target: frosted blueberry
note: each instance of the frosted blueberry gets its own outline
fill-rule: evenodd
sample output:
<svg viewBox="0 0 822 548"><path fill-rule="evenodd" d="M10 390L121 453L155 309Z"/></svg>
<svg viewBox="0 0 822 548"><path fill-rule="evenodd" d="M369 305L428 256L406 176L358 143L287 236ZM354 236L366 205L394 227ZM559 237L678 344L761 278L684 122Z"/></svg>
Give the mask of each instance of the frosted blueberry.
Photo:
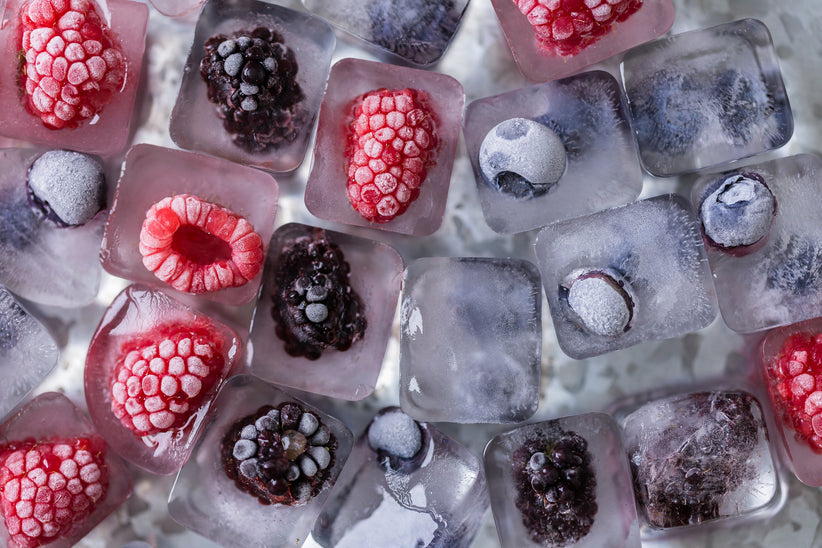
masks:
<svg viewBox="0 0 822 548"><path fill-rule="evenodd" d="M589 270L572 277L567 295L568 305L575 314L584 328L597 335L609 337L615 337L628 330L633 316L634 300L628 292L630 288L629 283L617 273L608 268L604 270Z"/></svg>
<svg viewBox="0 0 822 548"><path fill-rule="evenodd" d="M479 153L479 168L486 182L499 191L521 199L527 199L544 194L560 180L566 168L567 156L563 142L555 132L546 126L532 120L521 118L513 118L501 122L488 132L482 142Z"/></svg>
<svg viewBox="0 0 822 548"><path fill-rule="evenodd" d="M48 217L62 225L70 226L81 225L92 219L97 213L105 207L106 193L106 182L102 166L93 158L81 153L64 150L53 150L43 154L33 162L28 174L28 186L35 203L45 211Z"/></svg>
<svg viewBox="0 0 822 548"><path fill-rule="evenodd" d="M422 435L419 425L409 416L398 409L379 414L371 421L367 435L370 447L376 451L382 450L392 456L406 459L410 459L420 451L422 444Z"/></svg>
<svg viewBox="0 0 822 548"><path fill-rule="evenodd" d="M722 177L700 205L700 215L705 235L711 242L722 248L733 248L755 244L767 235L773 220L776 207L775 198L761 177L753 173L736 173Z"/></svg>

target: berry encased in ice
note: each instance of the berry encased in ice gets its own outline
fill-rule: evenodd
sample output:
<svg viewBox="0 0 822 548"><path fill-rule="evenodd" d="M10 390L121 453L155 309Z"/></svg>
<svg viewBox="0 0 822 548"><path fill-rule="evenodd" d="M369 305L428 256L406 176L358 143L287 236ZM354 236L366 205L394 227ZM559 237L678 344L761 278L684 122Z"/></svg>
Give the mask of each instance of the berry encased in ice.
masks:
<svg viewBox="0 0 822 548"><path fill-rule="evenodd" d="M200 74L207 86L209 100L216 105L226 131L231 134L233 143L250 153L264 152L293 141L309 118L302 104L305 95L297 81L298 64L293 50L287 47L281 34L272 28L257 27L252 30L240 30L229 36L221 34L209 38L204 44L205 52L200 64Z"/></svg>
<svg viewBox="0 0 822 548"><path fill-rule="evenodd" d="M85 224L106 206L106 181L103 169L99 162L89 155L66 150L52 150L44 153L33 162L28 172L28 194L33 203L45 213L48 218L60 226L75 226Z"/></svg>
<svg viewBox="0 0 822 548"><path fill-rule="evenodd" d="M46 217L44 212L38 208L31 207L29 200L25 198L18 200L14 198L12 192L5 192L0 195L0 242L19 250L26 249L32 242L39 227L45 222Z"/></svg>
<svg viewBox="0 0 822 548"><path fill-rule="evenodd" d="M377 413L367 427L367 438L369 446L377 455L378 462L385 468L393 472L407 474L418 468L426 456L426 452L421 450L430 442L430 434L422 425L401 411L400 407L388 407Z"/></svg>
<svg viewBox="0 0 822 548"><path fill-rule="evenodd" d="M371 222L386 223L405 212L411 203L419 196L420 188L427 176L427 169L435 164L439 141L437 135L437 118L430 106L428 95L423 91L408 88L401 90L376 89L359 97L353 103L346 152L347 196L352 206L365 219Z"/></svg>
<svg viewBox="0 0 822 548"><path fill-rule="evenodd" d="M513 454L512 471L518 494L515 503L522 515L523 523L533 541L543 545L560 547L575 543L588 534L593 524L598 508L596 500L596 478L587 441L575 432L564 430L552 422L535 434L531 435Z"/></svg>
<svg viewBox="0 0 822 548"><path fill-rule="evenodd" d="M297 238L282 250L273 275L275 283L272 296L273 306L271 312L276 324L276 335L285 342L285 349L291 356L303 356L312 360L318 359L326 349L331 348L343 351L362 338L367 325L363 303L351 286L349 280L350 267L338 245L328 239L323 229L316 229L313 235Z"/></svg>
<svg viewBox="0 0 822 548"><path fill-rule="evenodd" d="M560 287L560 294L567 302L570 309L583 327L592 333L605 337L616 337L629 330L633 316L636 299L627 280L612 268L598 269L589 269L572 273L568 282Z"/></svg>
<svg viewBox="0 0 822 548"><path fill-rule="evenodd" d="M735 146L743 146L749 143L757 126L774 113L774 108L772 97L759 73L752 79L742 72L734 69L727 69L718 75L714 81L711 90L712 97L716 103L720 123L725 134Z"/></svg>
<svg viewBox="0 0 822 548"><path fill-rule="evenodd" d="M236 422L226 434L222 441L221 452L225 472L238 488L256 497L261 504L278 504L293 506L305 504L327 486L337 446L337 440L316 414L304 410L301 404L294 402L286 402L276 407L264 406L255 413Z"/></svg>
<svg viewBox="0 0 822 548"><path fill-rule="evenodd" d="M786 244L774 246L774 251L767 260L768 268L766 282L768 287L775 288L790 294L803 295L816 290L819 286L822 275L822 250L813 238L792 233Z"/></svg>

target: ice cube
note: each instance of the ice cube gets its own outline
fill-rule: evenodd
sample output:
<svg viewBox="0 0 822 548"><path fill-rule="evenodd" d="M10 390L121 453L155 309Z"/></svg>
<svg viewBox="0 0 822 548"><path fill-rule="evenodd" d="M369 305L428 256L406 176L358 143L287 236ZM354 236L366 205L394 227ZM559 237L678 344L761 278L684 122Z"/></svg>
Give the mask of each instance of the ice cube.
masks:
<svg viewBox="0 0 822 548"><path fill-rule="evenodd" d="M383 243L298 224L288 224L278 229L273 238L262 288L253 319L250 338L254 356L250 368L255 375L277 384L348 400L363 399L374 391L392 324L402 278L402 258L393 248ZM316 311L323 312L325 316L312 316ZM312 261L310 253L321 254ZM332 272L327 266L340 267ZM290 294L303 292L299 298ZM294 318L306 315L304 320Z"/></svg>
<svg viewBox="0 0 822 548"><path fill-rule="evenodd" d="M323 546L359 548L365 546L415 547L422 546L444 546L464 548L470 545L488 506L488 496L484 474L479 460L474 454L427 423L418 423L394 407L380 411L357 441L333 492L312 530L312 538Z"/></svg>
<svg viewBox="0 0 822 548"><path fill-rule="evenodd" d="M204 0L149 0L149 3L161 13L169 17L183 17L191 14L205 3Z"/></svg>
<svg viewBox="0 0 822 548"><path fill-rule="evenodd" d="M716 317L716 300L704 248L694 214L686 201L676 194L643 200L583 217L555 223L541 230L535 242L535 249L549 306L560 346L571 358L581 359L628 347L644 341L670 338L706 327Z"/></svg>
<svg viewBox="0 0 822 548"><path fill-rule="evenodd" d="M505 423L525 420L537 410L539 394L541 343L541 295L537 268L528 261L511 259L467 258L421 258L410 264L404 274L401 310L400 353L400 401L404 412L419 420L467 423Z"/></svg>
<svg viewBox="0 0 822 548"><path fill-rule="evenodd" d="M618 83L614 77L602 71L592 71L568 78L473 101L467 106L463 127L469 157L473 165L480 201L487 224L499 233L516 233L634 201L641 191L642 179L636 148ZM548 184L539 185L532 180L549 167L553 170ZM541 165L546 157L562 158L562 169ZM523 119L518 125L508 127L512 120ZM558 148L552 144L557 137L560 142Z"/></svg>
<svg viewBox="0 0 822 548"><path fill-rule="evenodd" d="M777 148L785 144L793 133L793 119L768 29L758 20L746 19L706 29L687 32L638 47L626 54L622 64L622 73L643 166L654 175L669 176L719 165Z"/></svg>

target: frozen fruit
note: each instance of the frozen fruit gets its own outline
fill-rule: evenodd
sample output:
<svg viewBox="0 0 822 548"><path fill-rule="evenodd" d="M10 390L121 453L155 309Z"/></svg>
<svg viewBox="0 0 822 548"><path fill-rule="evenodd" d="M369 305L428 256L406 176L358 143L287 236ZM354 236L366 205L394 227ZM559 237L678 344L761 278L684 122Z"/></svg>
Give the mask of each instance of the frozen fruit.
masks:
<svg viewBox="0 0 822 548"><path fill-rule="evenodd" d="M200 64L200 75L207 85L209 100L216 105L226 131L232 134L232 142L250 153L262 152L292 141L297 138L300 127L306 123L308 114L302 105L304 94L297 80L298 64L293 50L285 46L283 36L273 28L257 27L250 31L240 30L229 36L221 34L209 38L204 44L205 52Z"/></svg>
<svg viewBox="0 0 822 548"><path fill-rule="evenodd" d="M773 98L759 72L750 78L743 72L733 69L727 69L716 77L712 86L711 92L717 107L720 123L724 132L735 145L744 145L750 142L758 123L772 115L775 110Z"/></svg>
<svg viewBox="0 0 822 548"><path fill-rule="evenodd" d="M485 181L500 192L522 199L527 199L545 194L557 183L565 172L567 155L563 141L552 129L540 123L525 118L511 118L496 125L487 133L481 144L479 152L479 166Z"/></svg>
<svg viewBox="0 0 822 548"><path fill-rule="evenodd" d="M156 203L147 212L141 228L139 248L144 266L158 278L179 291L197 294L245 285L261 271L264 257L262 239L247 220L228 209L191 195L178 195L167 197Z"/></svg>
<svg viewBox="0 0 822 548"><path fill-rule="evenodd" d="M378 461L383 467L389 470L406 474L419 467L426 456L421 450L429 441L430 436L426 429L421 428L420 424L402 411L399 407L390 407L380 411L372 420L367 429L367 439L370 448L377 453Z"/></svg>
<svg viewBox="0 0 822 548"><path fill-rule="evenodd" d="M309 359L318 359L327 347L343 351L362 338L366 328L366 319L363 303L349 283L349 267L339 246L329 240L324 230L316 229L313 235L297 238L283 249L274 272L274 282L272 315L276 323L276 335L285 342L285 349L291 356L304 356Z"/></svg>
<svg viewBox="0 0 822 548"><path fill-rule="evenodd" d="M636 297L632 295L631 286L624 277L612 269L588 270L572 274L567 286L563 285L560 289L572 311L583 326L592 333L607 337L615 337L630 329Z"/></svg>
<svg viewBox="0 0 822 548"><path fill-rule="evenodd" d="M46 213L47 218L62 226L74 226L83 224L90 220L106 206L106 181L103 169L99 162L90 156L82 153L65 150L53 150L43 154L34 161L28 171L28 187L30 197L35 204Z"/></svg>
<svg viewBox="0 0 822 548"><path fill-rule="evenodd" d="M16 548L34 548L53 542L66 534L76 525L93 512L98 504L106 495L109 481L108 470L103 460L105 445L101 438L77 438L68 440L46 441L27 440L3 445L0 459L0 504L9 536L9 546Z"/></svg>
<svg viewBox="0 0 822 548"><path fill-rule="evenodd" d="M348 144L346 153L347 192L350 203L369 222L385 223L402 214L419 195L420 188L427 176L427 169L435 164L438 144L436 115L429 105L428 95L423 91L408 88L401 90L382 89L369 92L355 100L348 132Z"/></svg>
<svg viewBox="0 0 822 548"><path fill-rule="evenodd" d="M817 288L822 276L822 251L813 239L802 235L792 234L784 245L774 246L773 255L768 259L769 263L766 280L767 286L785 291L791 294L803 295Z"/></svg>
<svg viewBox="0 0 822 548"><path fill-rule="evenodd" d="M285 402L276 407L264 406L255 413L236 422L223 438L221 449L222 460L226 473L234 482L238 488L258 498L261 504L279 504L291 506L304 504L319 493L326 485L337 446L336 438L314 413L305 410L297 402Z"/></svg>
<svg viewBox="0 0 822 548"><path fill-rule="evenodd" d="M20 15L23 27L21 47L25 60L21 76L27 100L27 108L41 119L46 126L55 129L78 126L82 122L98 115L102 110L123 87L126 77L126 65L122 51L98 12L98 7L90 0L32 0L24 6Z"/></svg>
<svg viewBox="0 0 822 548"><path fill-rule="evenodd" d="M0 241L7 243L19 250L27 248L33 242L33 236L45 219L44 213L38 209L31 207L27 199L23 198L19 200L5 198L11 193L3 193L0 197Z"/></svg>
<svg viewBox="0 0 822 548"><path fill-rule="evenodd" d="M538 41L547 52L562 56L571 56L576 55L611 31L615 23L624 21L641 8L644 0L514 0L521 12L526 15L536 34Z"/></svg>
<svg viewBox="0 0 822 548"><path fill-rule="evenodd" d="M222 373L225 364L222 339L216 331L203 327L187 327L174 325L154 328L149 332L124 343L114 372L111 387L111 407L114 414L126 428L141 436L164 432L183 425L213 390Z"/></svg>
<svg viewBox="0 0 822 548"><path fill-rule="evenodd" d="M522 515L523 522L533 541L548 546L564 546L578 541L590 531L598 509L596 499L596 478L587 441L575 432L564 430L556 424L550 423L539 431L529 435L525 443L513 453L512 472L519 493L515 502Z"/></svg>

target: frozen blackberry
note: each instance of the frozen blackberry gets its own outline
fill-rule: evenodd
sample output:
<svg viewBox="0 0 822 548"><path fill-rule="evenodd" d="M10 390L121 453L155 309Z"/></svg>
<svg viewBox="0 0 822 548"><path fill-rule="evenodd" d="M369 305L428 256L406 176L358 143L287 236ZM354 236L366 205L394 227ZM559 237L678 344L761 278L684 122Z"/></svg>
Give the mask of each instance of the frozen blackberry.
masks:
<svg viewBox="0 0 822 548"><path fill-rule="evenodd" d="M367 429L367 438L369 446L377 454L379 463L386 469L407 474L418 468L425 457L426 452L421 450L430 442L429 435L425 427L401 411L400 407L389 407L380 411L372 420Z"/></svg>
<svg viewBox="0 0 822 548"><path fill-rule="evenodd" d="M575 432L563 430L555 423L550 423L529 437L513 454L513 476L519 493L515 502L522 515L523 523L533 541L547 546L558 547L575 543L590 532L598 509L595 496L596 478L586 440Z"/></svg>
<svg viewBox="0 0 822 548"><path fill-rule="evenodd" d="M223 439L221 450L222 460L226 474L232 479L238 488L258 498L261 504L280 504L290 506L305 504L326 486L338 444L335 437L317 415L306 410L297 402L284 402L277 407L267 406L261 407L257 412L238 421L231 427Z"/></svg>
<svg viewBox="0 0 822 548"><path fill-rule="evenodd" d="M569 307L581 325L591 333L606 337L617 337L630 329L636 301L628 281L613 269L607 268L600 270L585 270L573 273L570 277L570 281L560 287L560 294L567 302Z"/></svg>
<svg viewBox="0 0 822 548"><path fill-rule="evenodd" d="M318 359L328 347L343 351L362 338L366 327L366 321L363 303L349 283L350 268L339 246L329 240L323 230L317 229L310 235L297 238L282 250L273 275L275 283L272 298L273 302L272 315L275 321L277 336L285 342L285 349L291 356L303 356L311 360Z"/></svg>
<svg viewBox="0 0 822 548"><path fill-rule="evenodd" d="M819 287L820 279L822 275L822 251L811 238L795 234L790 236L787 244L775 246L775 251L768 259L767 286L800 295L806 294Z"/></svg>
<svg viewBox="0 0 822 548"><path fill-rule="evenodd" d="M209 38L205 43L205 54L200 63L200 73L207 86L209 100L216 105L226 131L231 134L234 144L251 153L263 152L295 140L308 115L302 104L304 94L296 78L298 67L294 51L284 45L283 36L272 28L257 27L250 31L244 30L238 31L229 36L221 34Z"/></svg>

